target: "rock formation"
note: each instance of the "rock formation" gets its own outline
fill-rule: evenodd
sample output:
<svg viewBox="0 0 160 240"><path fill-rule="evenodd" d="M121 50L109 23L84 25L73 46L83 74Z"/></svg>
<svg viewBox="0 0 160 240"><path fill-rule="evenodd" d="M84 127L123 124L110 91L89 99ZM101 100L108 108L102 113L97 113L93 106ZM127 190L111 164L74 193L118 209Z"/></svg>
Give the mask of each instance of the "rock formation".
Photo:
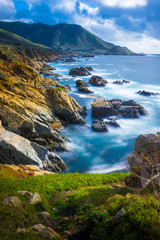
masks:
<svg viewBox="0 0 160 240"><path fill-rule="evenodd" d="M86 76L91 75L91 74L88 69L88 67L79 67L81 68L75 67L77 68L74 67L70 69L69 74L69 75L76 76Z"/></svg>
<svg viewBox="0 0 160 240"><path fill-rule="evenodd" d="M143 107L132 100L127 101L123 101L119 99L113 99L109 101L106 100L100 97L97 97L92 104L92 116L98 118L112 116L117 115L128 118L140 118L141 115L147 115L147 113L145 109Z"/></svg>
<svg viewBox="0 0 160 240"><path fill-rule="evenodd" d="M39 167L40 169L49 170L57 172L65 169L66 167L65 163L63 161L58 155L53 152L49 152L46 148L41 146L22 137L6 130L4 128L1 124L0 126L0 152L1 150L0 159L0 163L5 164L5 163L19 165L17 164L31 165L35 165Z"/></svg>
<svg viewBox="0 0 160 240"><path fill-rule="evenodd" d="M158 132L157 134L153 134L141 135L136 139L134 148L134 152L128 156L129 169L132 174L132 176L126 178L126 182L129 186L136 187L146 187L149 183L153 185L156 184L160 187L159 177L160 171L159 167L160 163L160 133Z"/></svg>
<svg viewBox="0 0 160 240"><path fill-rule="evenodd" d="M108 81L99 76L92 76L89 81L89 83L90 83L95 86L105 86L108 82Z"/></svg>

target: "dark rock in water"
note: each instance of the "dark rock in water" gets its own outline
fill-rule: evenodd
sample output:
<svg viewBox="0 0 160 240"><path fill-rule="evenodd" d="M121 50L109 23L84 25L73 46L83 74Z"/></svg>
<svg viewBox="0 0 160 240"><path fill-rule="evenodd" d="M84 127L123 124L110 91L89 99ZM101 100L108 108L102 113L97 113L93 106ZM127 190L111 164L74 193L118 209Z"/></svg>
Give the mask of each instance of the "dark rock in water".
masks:
<svg viewBox="0 0 160 240"><path fill-rule="evenodd" d="M64 62L75 62L77 61L73 58L72 57L64 59Z"/></svg>
<svg viewBox="0 0 160 240"><path fill-rule="evenodd" d="M122 80L117 80L112 83L114 84L121 85L129 83L131 81L124 80L120 81Z"/></svg>
<svg viewBox="0 0 160 240"><path fill-rule="evenodd" d="M100 97L97 97L92 104L92 116L97 118L101 117L105 117L109 116L118 115L118 111L117 110L113 108L112 104L108 101Z"/></svg>
<svg viewBox="0 0 160 240"><path fill-rule="evenodd" d="M92 123L92 127L95 131L100 132L108 132L109 131L107 125L104 121L105 120L94 120Z"/></svg>
<svg viewBox="0 0 160 240"><path fill-rule="evenodd" d="M129 118L140 118L141 115L147 115L147 113L145 109L143 107L132 100L127 101L123 101L118 99L113 99L110 101L108 101L100 97L97 97L92 104L92 116L95 117L99 118L100 117L106 117L111 116L118 115Z"/></svg>
<svg viewBox="0 0 160 240"><path fill-rule="evenodd" d="M108 125L107 126L118 128L120 128L120 126L118 122L114 120L110 120L112 121L106 121L104 122Z"/></svg>
<svg viewBox="0 0 160 240"><path fill-rule="evenodd" d="M108 82L108 81L99 76L92 76L89 81L89 83L90 83L95 86L105 86Z"/></svg>
<svg viewBox="0 0 160 240"><path fill-rule="evenodd" d="M81 86L79 87L78 88L79 93L80 92L89 93L94 93L86 87L82 86Z"/></svg>
<svg viewBox="0 0 160 240"><path fill-rule="evenodd" d="M76 86L79 87L88 87L89 85L85 82L81 80L77 80L76 82Z"/></svg>
<svg viewBox="0 0 160 240"><path fill-rule="evenodd" d="M95 57L95 55L93 54L84 54L83 57Z"/></svg>
<svg viewBox="0 0 160 240"><path fill-rule="evenodd" d="M142 91L138 91L137 94L145 96L159 96L160 94L160 93L149 92L144 90Z"/></svg>
<svg viewBox="0 0 160 240"><path fill-rule="evenodd" d="M87 67L83 67L77 68L79 67L75 68L74 67L70 69L69 74L70 75L74 76L72 75L79 76L86 76L91 75L91 74L88 69Z"/></svg>
<svg viewBox="0 0 160 240"><path fill-rule="evenodd" d="M93 71L93 68L91 67L86 67L89 71Z"/></svg>

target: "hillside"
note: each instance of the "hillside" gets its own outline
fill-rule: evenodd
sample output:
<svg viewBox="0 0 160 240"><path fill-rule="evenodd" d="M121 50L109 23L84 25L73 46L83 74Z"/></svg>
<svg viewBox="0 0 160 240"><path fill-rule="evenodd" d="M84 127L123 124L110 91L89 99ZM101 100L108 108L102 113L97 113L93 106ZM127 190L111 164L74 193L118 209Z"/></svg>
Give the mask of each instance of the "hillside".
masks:
<svg viewBox="0 0 160 240"><path fill-rule="evenodd" d="M29 24L18 22L0 22L0 28L1 28L19 35L35 43L42 44L51 48L55 48L60 50L67 51L74 53L84 53L107 54L112 54L129 55L133 55L134 53L128 49L121 47L115 53L115 45L104 41L95 35L91 33L79 25L73 24L66 24L48 25L40 23L34 24Z"/></svg>

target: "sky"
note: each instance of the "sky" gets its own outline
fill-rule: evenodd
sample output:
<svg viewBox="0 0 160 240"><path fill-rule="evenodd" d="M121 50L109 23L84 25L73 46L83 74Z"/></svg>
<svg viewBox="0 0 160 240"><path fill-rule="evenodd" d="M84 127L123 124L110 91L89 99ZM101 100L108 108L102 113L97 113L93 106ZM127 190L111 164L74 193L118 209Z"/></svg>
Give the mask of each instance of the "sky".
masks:
<svg viewBox="0 0 160 240"><path fill-rule="evenodd" d="M131 50L138 53L160 54L160 0L0 0L0 20L5 21L19 21L29 23L35 23L39 22L52 25L62 23L78 24L95 34L104 40L116 44L114 45L126 46Z"/></svg>

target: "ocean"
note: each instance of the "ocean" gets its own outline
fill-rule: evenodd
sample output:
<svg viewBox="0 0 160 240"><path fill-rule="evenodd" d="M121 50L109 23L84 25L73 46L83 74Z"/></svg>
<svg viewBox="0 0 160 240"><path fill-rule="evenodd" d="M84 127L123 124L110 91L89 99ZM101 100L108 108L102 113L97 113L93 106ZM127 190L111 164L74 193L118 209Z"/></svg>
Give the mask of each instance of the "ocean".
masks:
<svg viewBox="0 0 160 240"><path fill-rule="evenodd" d="M75 125L69 125L62 130L61 135L69 138L72 142L67 144L70 151L68 152L60 152L59 154L68 166L66 172L95 173L106 173L114 171L119 171L127 169L127 154L134 152L134 146L135 138L142 134L155 133L160 131L160 96L155 96L147 97L136 94L137 91L142 90L156 92L160 92L160 55L148 55L144 56L97 56L93 58L75 58L77 62L53 62L49 64L57 70L55 72L62 74L60 83L66 85L70 85L71 89L70 96L74 97L81 106L87 106L87 115L85 119L87 122L87 126ZM92 122L94 119L91 115L91 104L96 96L100 96L108 100L115 98L119 98L123 100L133 100L145 107L149 115L141 117L140 119L132 119L122 118L117 120L121 127L122 128L110 128L108 132L95 132L91 127ZM74 82L78 79L81 79L86 82L89 80L90 76L84 77L78 77L74 78L68 75L69 70L73 67L79 67L82 66L91 66L93 69L92 74L100 76L110 82L104 87L91 86L88 88L94 92L94 94L87 94L79 93ZM111 83L116 80L129 80L130 84L118 85Z"/></svg>

